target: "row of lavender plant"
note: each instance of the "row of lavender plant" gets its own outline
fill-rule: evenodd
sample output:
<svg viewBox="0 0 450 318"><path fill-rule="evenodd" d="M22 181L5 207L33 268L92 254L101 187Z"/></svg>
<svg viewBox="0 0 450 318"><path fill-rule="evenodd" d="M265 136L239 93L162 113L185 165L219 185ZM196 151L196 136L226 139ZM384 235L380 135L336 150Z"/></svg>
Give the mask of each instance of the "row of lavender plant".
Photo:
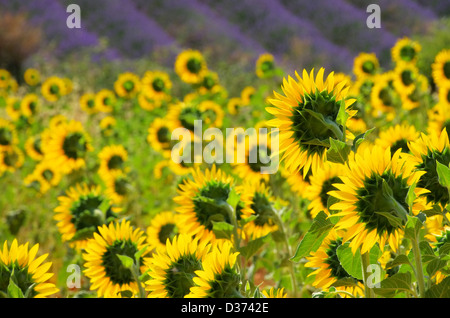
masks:
<svg viewBox="0 0 450 318"><path fill-rule="evenodd" d="M44 41L43 46L51 45L55 47L53 53L59 56L86 47L94 47L99 44L99 40L96 34L85 28L77 29L69 29L66 24L68 15L64 6L56 0L0 0L0 6L5 12L22 13L26 14L29 18L29 23L34 26L42 28L44 35ZM117 52L111 48L102 52L102 56L109 59L113 59L119 56Z"/></svg>

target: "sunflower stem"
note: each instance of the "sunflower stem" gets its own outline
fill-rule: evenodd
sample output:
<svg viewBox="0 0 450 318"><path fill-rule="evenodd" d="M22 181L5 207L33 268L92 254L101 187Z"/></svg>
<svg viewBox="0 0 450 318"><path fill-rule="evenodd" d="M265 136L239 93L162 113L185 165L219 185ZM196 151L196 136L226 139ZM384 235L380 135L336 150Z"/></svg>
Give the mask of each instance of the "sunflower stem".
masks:
<svg viewBox="0 0 450 318"><path fill-rule="evenodd" d="M411 240L414 257L416 268L416 277L419 289L419 297L424 299L425 295L425 282L424 278L423 269L421 258L421 256L418 239L416 238L412 240Z"/></svg>
<svg viewBox="0 0 450 318"><path fill-rule="evenodd" d="M276 223L277 223L280 229L286 248L287 252L289 256L293 256L292 250L290 245L289 242L286 230L283 222L278 212L273 208L273 213L276 219ZM292 261L289 261L289 270L291 278L292 285L293 291L293 297L296 298L297 296L297 283L295 274L294 265Z"/></svg>
<svg viewBox="0 0 450 318"><path fill-rule="evenodd" d="M366 253L361 253L361 257L362 271L363 276L364 288L365 298L375 298L374 294L373 289L368 286L368 284L367 269L370 264L370 255L367 251Z"/></svg>
<svg viewBox="0 0 450 318"><path fill-rule="evenodd" d="M139 273L139 267L135 264L132 269L132 273L137 285L138 285L139 293L139 298L146 298L146 293L142 285L142 283L140 279L139 278L140 274Z"/></svg>

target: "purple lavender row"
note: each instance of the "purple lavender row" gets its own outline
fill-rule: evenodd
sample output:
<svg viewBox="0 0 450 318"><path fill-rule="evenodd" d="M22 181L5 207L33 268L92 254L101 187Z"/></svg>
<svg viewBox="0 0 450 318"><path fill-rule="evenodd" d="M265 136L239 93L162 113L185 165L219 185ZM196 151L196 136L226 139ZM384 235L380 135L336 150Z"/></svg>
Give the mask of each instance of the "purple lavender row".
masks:
<svg viewBox="0 0 450 318"><path fill-rule="evenodd" d="M282 4L289 10L300 18L311 21L315 26L321 30L324 35L335 43L338 43L351 49L356 54L362 51L373 52L380 56L383 51L387 50L396 42L396 37L384 28L378 29L369 29L366 25L367 13L361 9L355 7L344 0L316 0L312 2L308 1L294 0L281 0Z"/></svg>
<svg viewBox="0 0 450 318"><path fill-rule="evenodd" d="M328 61L321 60L327 66L336 69L351 65L353 58L353 54L346 49L335 44L326 39L320 31L308 21L301 19L290 12L277 1L271 0L200 0L204 3L208 5L231 21L239 26L241 30L257 40L268 50L274 53L281 53L288 52L291 48L291 44L294 39L299 39L304 42L310 44L313 48L312 59L320 55L326 55L333 58Z"/></svg>
<svg viewBox="0 0 450 318"><path fill-rule="evenodd" d="M169 35L153 20L138 10L132 1L128 0L61 0L66 5L73 3L79 5L82 13L83 23L91 30L108 39L109 44L113 46L125 56L132 58L138 58L146 55L150 53L157 47L173 45L176 41Z"/></svg>
<svg viewBox="0 0 450 318"><path fill-rule="evenodd" d="M62 55L79 49L85 47L91 47L95 46L99 43L98 38L95 34L82 27L81 29L69 29L66 24L67 18L69 14L66 11L66 7L62 6L57 0L0 0L0 5L4 10L16 13L23 13L27 14L29 18L29 22L37 27L42 27L44 40L46 45L56 43L56 48L54 52L57 55ZM113 50L106 50L103 57L110 59L118 57L118 53Z"/></svg>
<svg viewBox="0 0 450 318"><path fill-rule="evenodd" d="M203 47L211 44L211 41L217 41L218 38L221 41L230 41L232 45L258 54L266 51L258 42L242 33L236 25L232 24L214 11L206 5L196 0L187 0L183 1L175 0L167 0L163 1L153 0L133 0L136 5L159 22L170 34L183 44L187 46L192 46L188 39L193 38ZM191 36L186 38L182 36L180 30L183 27ZM195 32L200 32L199 36L195 37ZM166 16L171 16L170 20L165 19Z"/></svg>

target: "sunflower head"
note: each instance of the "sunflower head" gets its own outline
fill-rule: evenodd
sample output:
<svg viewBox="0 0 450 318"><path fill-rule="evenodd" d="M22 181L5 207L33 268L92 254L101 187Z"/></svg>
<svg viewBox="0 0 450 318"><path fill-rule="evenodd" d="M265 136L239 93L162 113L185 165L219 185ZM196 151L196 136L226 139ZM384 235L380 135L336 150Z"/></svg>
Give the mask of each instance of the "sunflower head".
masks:
<svg viewBox="0 0 450 318"><path fill-rule="evenodd" d="M421 50L421 46L418 42L414 41L407 37L402 37L404 38L399 39L391 49L391 57L393 62L397 64L398 63L409 63L414 64L417 60L419 53Z"/></svg>
<svg viewBox="0 0 450 318"><path fill-rule="evenodd" d="M348 118L353 116L356 112L348 108L356 100L347 98L348 87L345 87L345 80L335 85L333 72L323 81L324 71L322 67L314 79L314 69L309 75L304 69L302 78L296 73L298 83L292 77L283 80L282 90L286 96L274 92L275 98L269 100L274 107L266 107L267 111L277 117L267 122L272 126L279 128L279 148L286 167L290 171L294 172L304 167L305 175L311 166L315 169L322 164L325 159L326 151L330 146L330 139L344 140L346 135L345 123Z"/></svg>
<svg viewBox="0 0 450 318"><path fill-rule="evenodd" d="M202 79L204 74L207 70L207 65L206 61L204 57L200 52L196 50L189 49L180 53L177 57L175 63L175 71L181 79L183 81L189 84L198 84Z"/></svg>
<svg viewBox="0 0 450 318"><path fill-rule="evenodd" d="M39 71L39 70L33 68L29 68L25 71L24 75L24 79L27 84L31 86L35 86L39 84L41 80L41 75Z"/></svg>
<svg viewBox="0 0 450 318"><path fill-rule="evenodd" d="M273 74L275 70L275 63L273 54L265 53L259 56L256 62L255 68L255 72L258 77L261 78L267 78L273 76Z"/></svg>
<svg viewBox="0 0 450 318"><path fill-rule="evenodd" d="M135 74L130 72L126 72L120 74L117 79L114 83L114 90L118 96L125 99L129 99L135 97L141 89L141 81L139 77Z"/></svg>
<svg viewBox="0 0 450 318"><path fill-rule="evenodd" d="M214 241L213 226L215 222L226 222L232 225L234 216L227 201L229 198L234 186L234 182L232 178L219 169L214 165L211 169L207 169L203 172L199 167L193 170L191 178L184 179L183 183L179 185L178 196L173 199L178 205L176 210L180 215L180 221L184 223L187 232L200 237L210 237Z"/></svg>
<svg viewBox="0 0 450 318"><path fill-rule="evenodd" d="M139 293L139 288L130 268L125 267L121 260L120 256L125 256L134 260L139 262L138 270L143 273L145 269L145 264L148 252L146 248L146 238L143 231L138 228L133 228L129 221L123 220L119 222L111 222L109 226L105 224L99 227L97 232L92 238L88 240L83 255L86 270L84 272L91 282L90 290L96 290L99 297L111 298L122 297L124 291L131 292L133 298ZM138 253L140 253L139 259L135 260Z"/></svg>
<svg viewBox="0 0 450 318"><path fill-rule="evenodd" d="M81 96L79 101L81 109L87 113L88 114L94 114L98 112L99 112L99 108L98 108L96 103L95 102L95 96L97 96L93 93L86 93Z"/></svg>
<svg viewBox="0 0 450 318"><path fill-rule="evenodd" d="M212 249L210 253L206 255L202 263L203 268L195 272L197 276L193 278L195 285L190 289L190 293L185 297L202 298L230 298L243 297L239 292L240 282L241 284L239 270L236 261L239 252L233 252L232 242L228 241L222 241Z"/></svg>
<svg viewBox="0 0 450 318"><path fill-rule="evenodd" d="M4 151L5 150L10 149L18 143L18 138L17 133L15 127L10 121L0 118L0 151Z"/></svg>
<svg viewBox="0 0 450 318"><path fill-rule="evenodd" d="M329 191L330 195L339 200L329 208L340 211L333 215L341 217L336 225L336 229L347 229L344 238L344 242L351 240L350 245L354 253L361 246L361 253L368 251L378 242L382 250L387 242L394 251L397 249L399 237L403 232L403 227L406 222L408 211L417 214L423 206L418 198L409 206L406 201L408 191L412 184L417 182L423 173L415 170L413 162L400 156L401 151L399 148L392 156L389 148L384 149L377 145L361 148L350 160L341 178L342 183L332 184L339 190ZM417 198L428 191L418 186L413 190ZM392 218L398 221L392 223Z"/></svg>
<svg viewBox="0 0 450 318"><path fill-rule="evenodd" d="M445 128L444 128L440 135L436 134L432 134L426 135L422 133L420 137L417 140L409 142L409 147L414 157L411 159L414 161L416 170L421 172L423 174L420 179L417 185L430 191L424 194L428 202L440 203L444 206L449 203L449 196L447 188L442 186L438 181L437 166L438 162L446 166L449 166L450 162L449 138Z"/></svg>
<svg viewBox="0 0 450 318"><path fill-rule="evenodd" d="M41 91L42 95L46 100L50 102L54 102L58 101L61 97L67 94L67 87L66 83L63 78L61 78L57 76L51 76L44 81L41 87Z"/></svg>
<svg viewBox="0 0 450 318"><path fill-rule="evenodd" d="M163 250L166 248L166 244L167 240L172 241L175 236L182 232L183 227L179 221L179 216L171 211L164 211L155 215L152 219L150 224L147 228L147 239L149 244L152 249L157 250Z"/></svg>
<svg viewBox="0 0 450 318"><path fill-rule="evenodd" d="M442 84L450 82L450 49L444 49L437 54L434 61L432 65L432 77L435 83L438 87Z"/></svg>
<svg viewBox="0 0 450 318"><path fill-rule="evenodd" d="M149 293L148 297L167 298L180 298L189 294L191 287L195 285L193 280L196 275L196 271L201 270L204 265L204 259L211 249L211 245L205 240L201 240L197 237L185 234L178 234L172 240L166 240L165 249L159 250L148 260L147 265L150 278L146 283L146 289Z"/></svg>
<svg viewBox="0 0 450 318"><path fill-rule="evenodd" d="M113 205L109 199L102 192L100 186L94 186L90 187L85 184L79 184L68 189L65 196L58 197L59 205L54 210L54 218L57 222L57 225L62 237L62 240L69 243L73 248L83 248L89 239L98 231L98 227L111 222L116 219L121 209Z"/></svg>
<svg viewBox="0 0 450 318"><path fill-rule="evenodd" d="M5 294L9 295L12 280L18 289L17 292L25 297L42 298L56 294L60 290L52 283L47 282L54 274L47 271L53 266L51 262L42 263L48 257L48 253L38 257L39 244L34 245L30 250L28 247L29 243L19 245L15 238L9 248L7 240L3 245L3 250L0 250L0 291ZM11 294L10 297L18 297Z"/></svg>
<svg viewBox="0 0 450 318"><path fill-rule="evenodd" d="M380 68L379 61L375 54L376 53L370 53L362 52L354 59L353 68L353 73L356 77L358 79L372 76L378 73Z"/></svg>

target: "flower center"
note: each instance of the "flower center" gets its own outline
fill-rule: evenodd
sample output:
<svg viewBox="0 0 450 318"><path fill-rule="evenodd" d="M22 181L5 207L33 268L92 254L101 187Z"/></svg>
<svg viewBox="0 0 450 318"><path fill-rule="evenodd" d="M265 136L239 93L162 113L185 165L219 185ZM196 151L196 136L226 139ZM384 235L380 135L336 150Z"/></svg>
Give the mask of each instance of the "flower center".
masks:
<svg viewBox="0 0 450 318"><path fill-rule="evenodd" d="M335 176L329 179L325 180L322 185L322 187L319 195L321 200L321 201L323 207L327 207L328 205L328 201L329 197L328 192L335 190L339 190L337 188L332 185L336 183L341 183L341 179L339 177Z"/></svg>
<svg viewBox="0 0 450 318"><path fill-rule="evenodd" d="M443 67L443 71L446 78L449 79L450 79L450 61L449 61L445 63Z"/></svg>
<svg viewBox="0 0 450 318"><path fill-rule="evenodd" d="M135 254L138 250L136 246L132 241L128 240L116 240L112 245L107 247L106 251L102 257L102 263L107 277L115 284L122 285L132 283L134 280L131 270L125 267L117 255L124 255L129 257L133 259Z"/></svg>
<svg viewBox="0 0 450 318"><path fill-rule="evenodd" d="M409 70L406 70L401 73L401 77L402 83L406 86L408 86L414 83L414 76L413 72Z"/></svg>
<svg viewBox="0 0 450 318"><path fill-rule="evenodd" d="M251 208L255 213L256 217L254 221L255 225L260 226L264 226L265 224L274 225L273 218L273 210L269 200L264 193L254 192L253 203L251 204Z"/></svg>
<svg viewBox="0 0 450 318"><path fill-rule="evenodd" d="M250 162L250 159L249 162L249 166L252 171L259 173L261 172L262 167L266 167L270 166L270 159L271 151L269 147L265 146L256 146L254 151L256 152L256 158L255 162ZM251 149L250 152L252 151Z"/></svg>
<svg viewBox="0 0 450 318"><path fill-rule="evenodd" d="M12 139L12 131L4 127L0 127L0 145L5 146L11 145Z"/></svg>
<svg viewBox="0 0 450 318"><path fill-rule="evenodd" d="M209 230L212 230L214 222L224 221L232 224L227 209L220 205L227 201L230 191L230 186L231 185L213 181L208 183L199 192L193 200L194 204L194 210L199 221L199 222Z"/></svg>
<svg viewBox="0 0 450 318"><path fill-rule="evenodd" d="M317 92L313 95L305 94L303 102L293 112L291 119L295 138L298 142L303 150L311 154L318 153L320 156L328 146L329 138L341 139L343 132L343 127L337 124L335 121L340 108L339 102L336 101L335 96L330 95L325 92Z"/></svg>
<svg viewBox="0 0 450 318"><path fill-rule="evenodd" d="M274 63L271 61L264 61L261 65L261 70L263 73L267 73L273 70L274 68Z"/></svg>
<svg viewBox="0 0 450 318"><path fill-rule="evenodd" d="M123 158L121 156L117 155L113 155L109 160L107 164L107 166L109 170L122 169L124 162Z"/></svg>
<svg viewBox="0 0 450 318"><path fill-rule="evenodd" d="M175 224L171 223L169 223L162 225L158 234L158 238L161 244L166 244L168 238L171 242L173 238L177 233L177 228Z"/></svg>
<svg viewBox="0 0 450 318"><path fill-rule="evenodd" d="M393 154L399 149L401 149L401 152L405 153L409 153L408 141L407 140L403 138L403 139L398 140L393 143L390 148L391 150L391 154Z"/></svg>
<svg viewBox="0 0 450 318"><path fill-rule="evenodd" d="M197 120L201 120L202 116L200 112L196 109L192 107L186 107L188 108L183 108L180 115L180 121L183 127L189 130L193 131L195 126L194 125L194 121Z"/></svg>
<svg viewBox="0 0 450 318"><path fill-rule="evenodd" d="M422 163L416 166L417 169L421 171L426 171L426 173L422 176L417 184L418 187L425 188L431 191L425 195L428 202L442 203L445 207L449 200L448 190L439 183L436 169L437 167L437 161L447 166L449 165L450 161L450 150L446 147L442 152L436 151L428 151L427 155L422 155Z"/></svg>
<svg viewBox="0 0 450 318"><path fill-rule="evenodd" d="M386 232L389 234L393 233L397 229L389 221L389 219L378 212L389 213L396 218L398 216L397 211L398 208L408 211L408 206L405 201L406 196L409 188L406 180L402 179L401 176L395 177L390 171L384 173L380 176L373 173L370 177L366 177L363 183L365 185L357 191L357 198L358 200L356 204L359 218L365 224L365 228L369 231L376 230L379 235ZM386 182L392 191L392 197L387 197L383 189L383 182Z"/></svg>
<svg viewBox="0 0 450 318"><path fill-rule="evenodd" d="M362 69L364 73L370 74L374 74L375 72L375 64L371 61L365 61L362 65Z"/></svg>
<svg viewBox="0 0 450 318"><path fill-rule="evenodd" d="M200 71L202 67L202 65L201 61L195 58L192 58L188 60L187 64L187 68L191 73L198 74Z"/></svg>
<svg viewBox="0 0 450 318"><path fill-rule="evenodd" d="M53 95L55 95L59 94L60 90L59 86L55 84L54 84L50 86L50 93Z"/></svg>
<svg viewBox="0 0 450 318"><path fill-rule="evenodd" d="M163 80L159 78L157 78L152 82L152 86L154 90L158 92L162 92L164 90L165 86L165 84Z"/></svg>
<svg viewBox="0 0 450 318"><path fill-rule="evenodd" d="M170 133L168 128L166 127L162 127L158 129L157 134L157 138L160 143L166 143L171 141L171 139L169 137L169 133Z"/></svg>
<svg viewBox="0 0 450 318"><path fill-rule="evenodd" d="M83 134L76 132L78 133L73 133L68 135L64 140L63 145L63 150L66 156L72 159L78 159L78 158L83 156L85 153L87 149L87 143Z"/></svg>
<svg viewBox="0 0 450 318"><path fill-rule="evenodd" d="M123 83L123 87L127 92L131 92L134 89L135 85L133 81L129 80Z"/></svg>
<svg viewBox="0 0 450 318"><path fill-rule="evenodd" d="M182 255L176 262L171 264L171 265L166 271L165 279L163 283L168 294L169 298L182 298L190 292L190 288L194 286L193 279L196 275L195 276L195 271L202 269L201 263L195 256L191 255Z"/></svg>
<svg viewBox="0 0 450 318"><path fill-rule="evenodd" d="M400 55L401 59L408 62L413 60L415 58L416 54L416 52L412 46L407 45L403 47L402 47L400 51Z"/></svg>

